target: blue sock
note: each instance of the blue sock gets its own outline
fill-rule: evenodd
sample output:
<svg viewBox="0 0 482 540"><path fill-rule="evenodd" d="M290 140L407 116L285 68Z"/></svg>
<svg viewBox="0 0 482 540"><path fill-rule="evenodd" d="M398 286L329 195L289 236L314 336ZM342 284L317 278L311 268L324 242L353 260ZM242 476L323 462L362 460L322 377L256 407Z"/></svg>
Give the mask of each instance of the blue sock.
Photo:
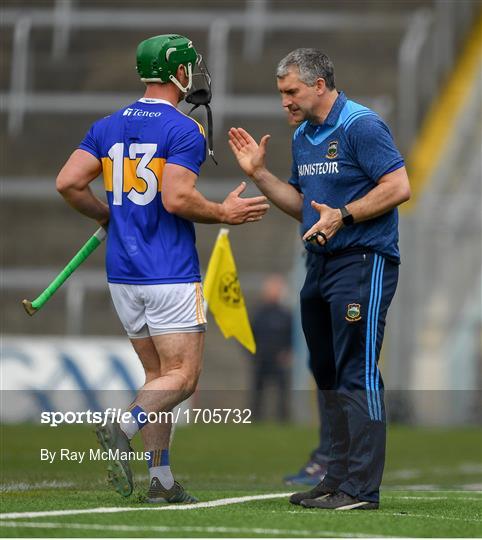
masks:
<svg viewBox="0 0 482 540"><path fill-rule="evenodd" d="M174 480L169 463L169 449L156 449L149 452L150 455L148 461L149 473L151 482L154 477L158 478L158 479L164 488L169 489L174 485Z"/></svg>
<svg viewBox="0 0 482 540"><path fill-rule="evenodd" d="M148 423L147 419L147 415L143 409L139 406L135 406L129 411L124 412L120 425L121 430L124 432L129 439L132 439L134 435Z"/></svg>

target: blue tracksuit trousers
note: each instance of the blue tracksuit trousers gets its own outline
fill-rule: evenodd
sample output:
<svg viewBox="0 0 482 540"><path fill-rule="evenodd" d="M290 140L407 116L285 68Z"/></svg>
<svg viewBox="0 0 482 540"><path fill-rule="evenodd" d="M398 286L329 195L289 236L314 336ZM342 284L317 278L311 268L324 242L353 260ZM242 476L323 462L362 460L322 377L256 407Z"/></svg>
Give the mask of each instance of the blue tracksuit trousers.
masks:
<svg viewBox="0 0 482 540"><path fill-rule="evenodd" d="M302 323L310 355L311 368L318 387L323 393L325 404L326 435L329 439L328 470L325 483L361 500L378 502L385 458L386 425L382 379L378 367L378 361L383 338L386 315L398 283L398 264L378 254L362 248L353 248L327 255L308 253L306 280L300 294Z"/></svg>

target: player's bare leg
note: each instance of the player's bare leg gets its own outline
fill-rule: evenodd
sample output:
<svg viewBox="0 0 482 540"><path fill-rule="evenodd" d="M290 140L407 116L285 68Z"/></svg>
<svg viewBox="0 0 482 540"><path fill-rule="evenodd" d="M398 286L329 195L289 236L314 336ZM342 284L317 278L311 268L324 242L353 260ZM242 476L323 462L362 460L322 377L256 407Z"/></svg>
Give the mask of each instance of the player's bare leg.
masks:
<svg viewBox="0 0 482 540"><path fill-rule="evenodd" d="M121 449L124 451L131 451L130 440L140 428L134 421L129 424L121 426L117 423L113 423L97 428L97 436L100 444L106 450L114 450ZM150 337L130 340L143 366L145 373L145 384L159 377L161 373L160 362L156 349ZM126 497L132 493L133 489L133 481L132 474L128 460L124 459L119 459L110 461L108 468L108 475L109 481L117 492ZM145 425L144 429L151 433L151 437L154 444L159 443L154 448L163 447L166 436L163 432L170 428L166 426L158 426L154 424L152 425ZM157 430L157 440L154 434ZM166 437L169 439L169 432Z"/></svg>
<svg viewBox="0 0 482 540"><path fill-rule="evenodd" d="M174 485L174 479L169 465L165 463L166 459L165 451L169 451L172 423L168 417L161 422L149 423L144 426L140 433L143 441L144 450L150 453L150 458L148 463L150 479L152 485L153 478L157 478L166 489L171 489ZM162 364L152 338L131 339L131 342L143 366L145 373L145 385L146 385L162 376L162 369L167 370L166 361ZM152 466L155 459L159 459L164 452L163 456L164 462L157 467Z"/></svg>
<svg viewBox="0 0 482 540"><path fill-rule="evenodd" d="M143 366L145 374L145 381L144 386L157 379L162 376L162 365L157 350L151 337L130 340L139 358ZM149 451L159 448L167 448L169 447L172 424L169 420L161 423L154 423L148 424L140 431L144 446L144 450Z"/></svg>
<svg viewBox="0 0 482 540"><path fill-rule="evenodd" d="M151 486L148 499L152 502L195 502L173 478L169 465L169 439L172 426L170 422L162 424L148 424L146 415L151 412L167 412L190 396L195 390L201 369L204 340L204 333L179 333L132 339L133 346L140 359L146 374L146 382L131 406L128 420L122 421L120 425L113 423L97 429L98 440L106 450L118 450L127 451L131 450L129 441L142 428L145 450L150 452L149 466L151 479ZM124 459L116 459L109 465L109 480L117 491L124 496L129 496L133 489L133 482L128 460Z"/></svg>
<svg viewBox="0 0 482 540"><path fill-rule="evenodd" d="M190 395L195 389L201 368L204 333L177 333L132 340L133 346L142 362L146 375L146 383L137 396L133 407L140 407L147 412L167 412ZM145 450L150 452L151 458L149 459L150 487L148 495L149 502L196 502L196 499L187 494L179 484L175 482L169 465L169 447L172 424L171 419L162 418L162 422L145 425L141 432Z"/></svg>
<svg viewBox="0 0 482 540"><path fill-rule="evenodd" d="M139 406L146 412L168 411L189 397L195 390L201 370L204 341L204 332L196 333L177 333L152 336L153 343L157 351L161 366L161 376L152 380L141 389L135 401L135 405Z"/></svg>

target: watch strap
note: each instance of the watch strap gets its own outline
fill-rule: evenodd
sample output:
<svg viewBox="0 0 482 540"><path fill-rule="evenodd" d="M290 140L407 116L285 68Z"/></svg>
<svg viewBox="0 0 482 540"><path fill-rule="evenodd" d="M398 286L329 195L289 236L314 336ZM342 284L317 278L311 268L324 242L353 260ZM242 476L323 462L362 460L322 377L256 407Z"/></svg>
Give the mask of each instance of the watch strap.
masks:
<svg viewBox="0 0 482 540"><path fill-rule="evenodd" d="M354 224L354 220L353 216L348 210L345 206L343 206L339 208L339 209L342 215L342 221L345 226L350 226Z"/></svg>

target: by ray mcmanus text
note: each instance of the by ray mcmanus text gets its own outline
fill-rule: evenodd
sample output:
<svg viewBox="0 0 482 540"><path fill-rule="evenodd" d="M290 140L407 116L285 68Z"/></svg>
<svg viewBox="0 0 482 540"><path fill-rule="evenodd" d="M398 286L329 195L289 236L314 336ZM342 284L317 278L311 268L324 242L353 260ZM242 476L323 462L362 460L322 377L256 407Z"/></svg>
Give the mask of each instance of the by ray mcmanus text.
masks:
<svg viewBox="0 0 482 540"><path fill-rule="evenodd" d="M40 448L40 461L52 464L57 461L66 461L81 464L87 461L112 461L116 460L145 461L149 460L150 452L127 451L113 450L90 449L89 451L76 451L66 448L52 451L45 448Z"/></svg>

